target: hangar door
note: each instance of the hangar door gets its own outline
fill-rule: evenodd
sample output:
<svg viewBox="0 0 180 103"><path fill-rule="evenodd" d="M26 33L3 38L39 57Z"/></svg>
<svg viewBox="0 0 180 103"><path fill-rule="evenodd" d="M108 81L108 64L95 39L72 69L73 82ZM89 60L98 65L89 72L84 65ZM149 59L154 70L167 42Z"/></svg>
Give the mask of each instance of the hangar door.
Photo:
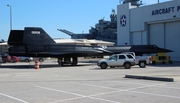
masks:
<svg viewBox="0 0 180 103"><path fill-rule="evenodd" d="M169 22L154 24L149 25L149 42L150 44L154 44L160 47L166 48L175 51L171 53L168 53L168 55L170 55L172 60L175 61L180 61L180 46L177 45L180 45L180 21L176 21L174 22Z"/></svg>
<svg viewBox="0 0 180 103"><path fill-rule="evenodd" d="M166 34L165 32L166 38L165 42L166 44L166 48L168 48L174 51L175 52L170 53L170 56L171 54L173 60L178 61L180 61L180 21L176 22L172 22L166 23L165 28L165 30Z"/></svg>
<svg viewBox="0 0 180 103"><path fill-rule="evenodd" d="M145 31L137 31L135 32L131 32L130 41L132 46L133 45L146 45L147 43L147 32Z"/></svg>

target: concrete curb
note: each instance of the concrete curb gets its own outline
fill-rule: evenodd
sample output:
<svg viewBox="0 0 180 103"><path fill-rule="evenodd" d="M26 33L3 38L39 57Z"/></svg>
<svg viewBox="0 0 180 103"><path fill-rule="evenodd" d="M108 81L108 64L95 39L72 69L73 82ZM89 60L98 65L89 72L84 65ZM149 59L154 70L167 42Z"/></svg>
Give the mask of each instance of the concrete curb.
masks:
<svg viewBox="0 0 180 103"><path fill-rule="evenodd" d="M125 78L129 78L138 79L153 80L160 81L173 82L174 82L174 78L170 78L158 77L146 76L132 75L125 75Z"/></svg>

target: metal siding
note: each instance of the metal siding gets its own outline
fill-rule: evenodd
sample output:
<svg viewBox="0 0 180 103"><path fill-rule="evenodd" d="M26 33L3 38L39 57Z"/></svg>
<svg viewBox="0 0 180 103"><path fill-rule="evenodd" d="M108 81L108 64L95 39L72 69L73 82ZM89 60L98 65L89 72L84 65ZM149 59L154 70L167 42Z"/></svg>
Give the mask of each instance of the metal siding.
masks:
<svg viewBox="0 0 180 103"><path fill-rule="evenodd" d="M147 45L147 33L148 32L144 31L142 33L142 45Z"/></svg>
<svg viewBox="0 0 180 103"><path fill-rule="evenodd" d="M131 32L136 31L141 31L145 30L145 22L153 22L155 23L157 21L165 21L170 20L174 18L173 16L175 15L177 20L177 18L180 18L180 11L177 10L177 7L180 6L180 0L174 0L170 1L157 4L151 5L141 6L136 8L130 9L130 17L131 15L130 20L131 21L130 30ZM169 8L170 7L174 7L174 11L171 10L169 13L165 13L157 15L152 15L152 11L153 11L165 8ZM125 10L123 9L121 9L121 11L119 9L120 12L123 11ZM148 0L151 1L153 0Z"/></svg>
<svg viewBox="0 0 180 103"><path fill-rule="evenodd" d="M6 45L0 45L0 55L1 55L8 52L8 46Z"/></svg>
<svg viewBox="0 0 180 103"><path fill-rule="evenodd" d="M137 32L132 32L131 35L131 44L134 45L147 45L147 32L145 31L141 31Z"/></svg>
<svg viewBox="0 0 180 103"><path fill-rule="evenodd" d="M158 24L151 24L150 26L149 35L150 39L149 37L150 41L149 39L150 43L151 44L152 44L156 45L160 47L163 47L164 49L164 38L165 40L164 35L164 23L160 23Z"/></svg>
<svg viewBox="0 0 180 103"><path fill-rule="evenodd" d="M169 53L168 53L171 57L173 61L180 61L180 45L179 47L180 43L180 21L175 21L177 22L170 22L165 24L165 36L166 34L165 44L166 48L173 50L175 52Z"/></svg>
<svg viewBox="0 0 180 103"><path fill-rule="evenodd" d="M133 32L132 35L132 45L141 45L142 44L141 37L142 39L141 35L141 32Z"/></svg>
<svg viewBox="0 0 180 103"><path fill-rule="evenodd" d="M129 18L130 17L129 8L130 10L130 5L128 2L127 4L119 5L118 7L117 14L118 12L117 19L117 27L118 25L117 29L117 33L118 31L117 36L118 39L117 44L120 45L124 45L125 43L130 44L130 31L129 33L130 29L130 24L131 26ZM126 25L124 26L123 27L120 23L121 18L124 14L126 17Z"/></svg>

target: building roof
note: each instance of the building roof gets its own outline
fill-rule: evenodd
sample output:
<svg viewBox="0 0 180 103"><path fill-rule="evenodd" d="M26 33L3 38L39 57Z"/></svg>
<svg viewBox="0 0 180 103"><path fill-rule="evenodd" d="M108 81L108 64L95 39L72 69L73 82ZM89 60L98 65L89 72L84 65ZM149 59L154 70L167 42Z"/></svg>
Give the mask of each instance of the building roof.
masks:
<svg viewBox="0 0 180 103"><path fill-rule="evenodd" d="M7 45L7 42L2 42L4 43L0 43L0 45Z"/></svg>

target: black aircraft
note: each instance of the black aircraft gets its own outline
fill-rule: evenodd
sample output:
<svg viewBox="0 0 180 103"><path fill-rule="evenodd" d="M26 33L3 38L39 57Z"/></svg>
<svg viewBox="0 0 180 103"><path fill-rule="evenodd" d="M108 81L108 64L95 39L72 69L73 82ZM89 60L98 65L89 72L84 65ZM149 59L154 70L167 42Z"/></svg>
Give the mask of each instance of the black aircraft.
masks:
<svg viewBox="0 0 180 103"><path fill-rule="evenodd" d="M92 45L85 45L65 44L59 44L54 41L42 28L36 27L25 27L24 30L11 30L10 33L8 40L8 44L10 45L9 50L9 55L19 56L38 57L53 57L58 58L58 63L62 65L66 63L70 63L72 65L77 65L78 61L77 57L97 56L110 55L115 53L128 52L134 52L138 54L147 54L161 52L171 52L171 50L160 48L154 45L137 45L127 46L129 45L121 46L108 46L104 48L102 47Z"/></svg>
<svg viewBox="0 0 180 103"><path fill-rule="evenodd" d="M158 53L169 52L173 52L172 50L168 50L168 49L161 48L155 45L121 45L117 46L118 45L114 46L109 46L106 48L105 46L104 50L109 51L110 51L114 54L116 54L124 52L136 52L134 53L138 56L140 56L144 54L151 54Z"/></svg>

